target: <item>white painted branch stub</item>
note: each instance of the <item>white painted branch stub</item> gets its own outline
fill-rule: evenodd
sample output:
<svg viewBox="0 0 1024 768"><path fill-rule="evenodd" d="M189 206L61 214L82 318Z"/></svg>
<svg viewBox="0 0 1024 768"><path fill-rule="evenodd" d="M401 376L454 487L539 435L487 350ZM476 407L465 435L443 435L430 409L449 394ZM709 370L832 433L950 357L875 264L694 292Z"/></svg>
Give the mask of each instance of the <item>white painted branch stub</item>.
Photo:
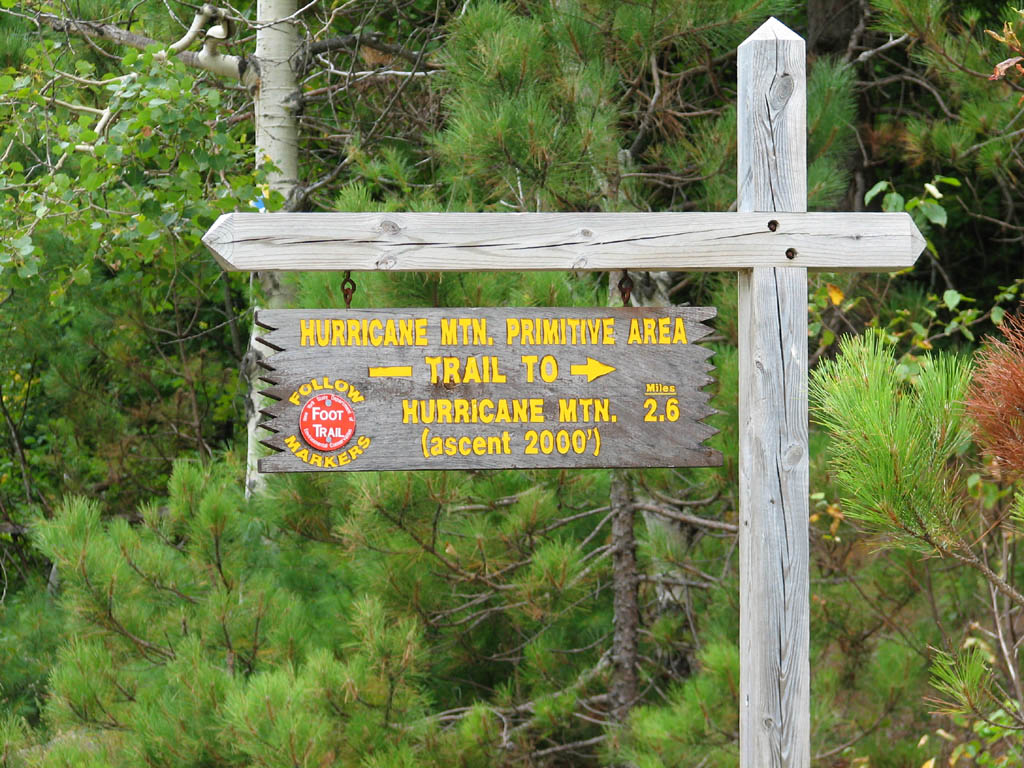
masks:
<svg viewBox="0 0 1024 768"><path fill-rule="evenodd" d="M278 213L231 213L220 216L203 240L227 271L295 270L300 271L511 271L534 270L733 270L757 267L799 267L829 271L896 271L912 265L926 243L907 213L665 213Z"/></svg>

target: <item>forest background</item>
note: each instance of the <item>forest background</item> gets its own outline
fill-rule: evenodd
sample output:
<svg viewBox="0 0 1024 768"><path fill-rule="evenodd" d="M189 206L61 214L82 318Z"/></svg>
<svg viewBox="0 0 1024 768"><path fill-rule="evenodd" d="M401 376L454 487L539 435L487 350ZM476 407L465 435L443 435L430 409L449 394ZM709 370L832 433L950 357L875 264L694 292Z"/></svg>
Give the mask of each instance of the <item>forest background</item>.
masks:
<svg viewBox="0 0 1024 768"><path fill-rule="evenodd" d="M723 468L637 471L438 472L274 477L246 499L246 428L253 306L343 307L341 276L304 274L259 282L221 272L199 240L220 213L236 210L575 211L729 210L735 203L735 47L772 14L808 38L809 209L909 210L929 241L915 269L895 275L812 275L809 353L814 372L811 489L812 756L817 766L1019 765L1024 757L1024 703L1018 658L1024 623L1017 550L1024 504L1016 484L1024 459L1024 329L1012 320L1022 294L1023 13L999 3L928 0L483 1L352 0L280 6L295 36L287 60L298 81L282 104L297 128L298 166L293 172L253 152L260 60L256 3L198 7L181 2L0 2L0 723L0 766L723 766L737 763L736 331L734 279L710 274L634 274L633 303L717 305L713 445L727 457ZM358 275L353 307L590 305L620 301L617 274ZM976 355L982 337L1006 335Z"/></svg>

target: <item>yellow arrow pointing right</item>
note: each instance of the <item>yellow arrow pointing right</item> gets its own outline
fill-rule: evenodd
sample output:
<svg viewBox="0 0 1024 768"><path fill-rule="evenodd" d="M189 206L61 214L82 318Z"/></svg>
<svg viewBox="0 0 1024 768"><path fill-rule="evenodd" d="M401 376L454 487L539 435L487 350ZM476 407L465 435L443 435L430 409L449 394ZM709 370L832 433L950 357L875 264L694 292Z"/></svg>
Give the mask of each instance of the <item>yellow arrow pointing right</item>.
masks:
<svg viewBox="0 0 1024 768"><path fill-rule="evenodd" d="M588 383L604 375L612 372L616 370L615 366L608 365L600 362L588 356L586 364L572 364L569 372L573 375L586 375Z"/></svg>

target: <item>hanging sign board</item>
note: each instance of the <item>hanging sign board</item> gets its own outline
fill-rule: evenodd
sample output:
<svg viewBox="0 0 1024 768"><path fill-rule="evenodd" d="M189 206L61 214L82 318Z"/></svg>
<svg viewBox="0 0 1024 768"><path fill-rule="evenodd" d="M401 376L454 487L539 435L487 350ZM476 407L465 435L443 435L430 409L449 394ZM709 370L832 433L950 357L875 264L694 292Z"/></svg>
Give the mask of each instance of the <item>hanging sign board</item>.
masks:
<svg viewBox="0 0 1024 768"><path fill-rule="evenodd" d="M721 454L701 444L717 430L700 421L713 412L703 387L711 382L710 349L695 344L711 332L702 322L716 316L714 307L635 308L628 307L339 310L266 310L258 312L257 323L268 331L260 339L277 352L263 361L271 387L263 393L278 401L266 408L263 426L275 434L264 442L278 453L260 460L260 472L357 471L379 470L709 466L721 464Z"/></svg>

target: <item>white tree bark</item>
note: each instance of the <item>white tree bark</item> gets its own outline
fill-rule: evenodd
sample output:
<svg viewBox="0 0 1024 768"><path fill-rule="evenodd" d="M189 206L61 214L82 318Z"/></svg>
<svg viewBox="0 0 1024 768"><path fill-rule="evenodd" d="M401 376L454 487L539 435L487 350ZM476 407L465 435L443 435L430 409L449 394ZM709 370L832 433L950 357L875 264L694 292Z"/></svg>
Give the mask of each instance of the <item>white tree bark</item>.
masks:
<svg viewBox="0 0 1024 768"><path fill-rule="evenodd" d="M299 51L298 29L292 17L297 15L297 0L259 0L257 11L257 35L255 56L259 77L256 102L255 160L258 166L268 161L275 166L268 178L270 189L293 201L298 185L298 128L296 110L301 99L293 63ZM256 386L259 369L258 362L268 350L257 341L258 330L254 327L248 352L243 365L243 372L250 384L249 401L247 411L247 460L245 486L247 496L264 491L265 481L257 470L257 461L261 452L259 428L261 399ZM291 297L276 272L264 272L259 274L266 304L273 309L287 306Z"/></svg>

